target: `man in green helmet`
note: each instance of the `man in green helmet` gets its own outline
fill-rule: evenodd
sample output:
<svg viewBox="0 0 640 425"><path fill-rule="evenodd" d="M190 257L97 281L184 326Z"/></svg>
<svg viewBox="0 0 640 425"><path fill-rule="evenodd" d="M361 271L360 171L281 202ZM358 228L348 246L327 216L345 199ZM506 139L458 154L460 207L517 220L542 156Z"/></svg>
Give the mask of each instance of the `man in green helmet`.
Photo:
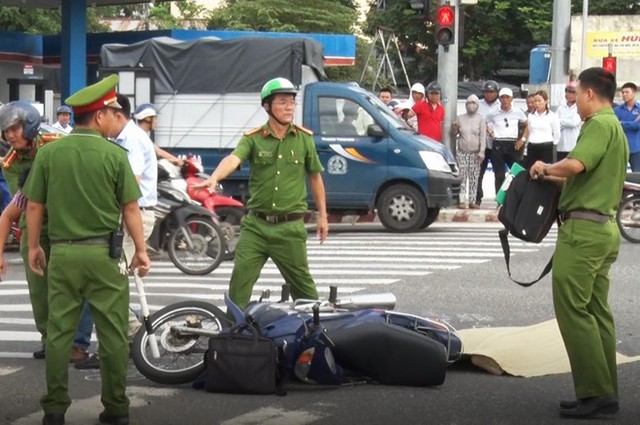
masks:
<svg viewBox="0 0 640 425"><path fill-rule="evenodd" d="M306 247L307 234L303 220L307 211L305 175L308 175L310 186L318 211L317 234L321 243L327 238L328 230L324 184L320 173L323 169L316 151L311 131L293 123L297 91L291 82L283 78L275 78L265 84L261 92L262 105L269 116L268 123L245 133L235 150L224 158L209 178L197 186L213 189L219 181L225 178L240 166L243 161L249 160L251 168L249 187L251 196L247 205L250 213L243 219L240 237L236 248L234 269L231 278L229 292L230 297L241 309L249 302L252 290L267 259L271 258L291 287L291 294L294 299L317 299L318 294L309 270Z"/></svg>

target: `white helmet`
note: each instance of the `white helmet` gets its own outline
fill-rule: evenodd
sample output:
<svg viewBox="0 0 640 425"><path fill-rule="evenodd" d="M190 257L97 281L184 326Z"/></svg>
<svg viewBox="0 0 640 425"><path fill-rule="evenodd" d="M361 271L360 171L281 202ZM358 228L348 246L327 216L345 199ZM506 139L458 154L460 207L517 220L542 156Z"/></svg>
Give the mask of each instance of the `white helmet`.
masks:
<svg viewBox="0 0 640 425"><path fill-rule="evenodd" d="M154 105L149 103L145 103L137 107L134 113L134 118L139 121L143 120L147 118L157 116L158 113Z"/></svg>
<svg viewBox="0 0 640 425"><path fill-rule="evenodd" d="M423 84L419 83L414 83L411 88L411 92L416 92L421 93L424 97L425 93L425 88Z"/></svg>

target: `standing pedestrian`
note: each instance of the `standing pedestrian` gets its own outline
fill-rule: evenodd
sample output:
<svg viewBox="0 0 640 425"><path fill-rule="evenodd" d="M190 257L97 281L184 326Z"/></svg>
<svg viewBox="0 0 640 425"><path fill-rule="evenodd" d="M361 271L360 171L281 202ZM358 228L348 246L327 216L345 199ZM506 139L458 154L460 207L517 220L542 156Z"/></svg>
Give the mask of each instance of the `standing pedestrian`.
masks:
<svg viewBox="0 0 640 425"><path fill-rule="evenodd" d="M460 168L461 189L460 198L460 208L466 209L468 207L475 209L480 208L475 202L475 196L477 192L478 177L480 170L480 165L484 158L485 147L486 143L486 121L484 117L478 113L479 101L478 97L472 93L467 99L465 105L466 113L457 117L452 125L451 134L455 139L457 135L456 151L457 161Z"/></svg>
<svg viewBox="0 0 640 425"><path fill-rule="evenodd" d="M389 105L389 103L392 99L393 94L391 88L387 87L385 87L380 90L379 94L379 98L385 105Z"/></svg>
<svg viewBox="0 0 640 425"><path fill-rule="evenodd" d="M525 112L527 116L530 114L534 113L536 111L535 102L535 93L531 93L527 95L526 101L526 105L527 109Z"/></svg>
<svg viewBox="0 0 640 425"><path fill-rule="evenodd" d="M0 108L0 126L3 136L12 147L3 160L2 172L6 179L11 196L16 196L21 186L21 180L28 174L39 147L38 137L41 117L36 108L28 102L20 101L13 101ZM32 353L35 359L45 359L49 311L47 278L46 273L42 276L35 274L28 266L28 234L23 213L24 208L23 203L19 203L23 208L13 208L7 212L8 219L14 220L16 212L19 219L19 226L22 231L22 236L20 242L20 254L23 261L35 325L41 336L41 348ZM73 363L85 360L88 356L87 350L90 344L91 328L91 323L84 321L79 324L76 336L67 359ZM40 236L40 243L47 258L49 258L50 246L47 231L47 219L46 215L42 225L43 231Z"/></svg>
<svg viewBox="0 0 640 425"><path fill-rule="evenodd" d="M534 99L535 111L527 116L527 125L529 130L526 156L523 167L528 168L534 163L539 160L545 162L554 162L556 145L559 143L561 135L560 126L560 122L557 115L549 109L548 95L543 89L535 93Z"/></svg>
<svg viewBox="0 0 640 425"><path fill-rule="evenodd" d="M321 243L327 238L328 230L324 184L320 173L323 169L316 151L311 131L293 124L296 90L291 82L283 78L274 78L265 84L261 92L262 105L269 116L268 123L245 133L235 150L223 160L209 178L196 186L214 188L216 184L237 169L243 161L249 160L251 168L250 185L251 197L246 205L250 212L243 218L229 289L230 298L242 309L249 302L252 290L267 259L271 258L290 285L293 298L317 299L317 289L309 271L306 247L307 234L303 220L307 211L305 175L308 176L310 188L318 210L317 233Z"/></svg>
<svg viewBox="0 0 640 425"><path fill-rule="evenodd" d="M149 135L156 129L158 112L156 108L153 104L148 103L142 104L137 107L133 115L137 122L138 126L144 130ZM161 158L169 160L173 164L182 167L185 161L177 157L153 143L153 147L157 158Z"/></svg>
<svg viewBox="0 0 640 425"><path fill-rule="evenodd" d="M143 238L141 216L137 201L141 194L124 149L104 138L116 136L122 126L117 112L121 107L116 101L117 75L113 75L81 90L65 100L73 109L76 127L70 135L42 147L35 160L23 192L29 200L27 207L27 221L29 252L29 265L35 274L42 275L44 267L48 268L49 305L50 313L47 331L46 362L47 394L40 400L45 414L42 424L65 424L64 414L71 403L68 393L68 354L85 299L90 305L100 345L102 393L101 399L105 410L97 417L100 423L123 425L129 424L129 401L125 393L129 353L127 338L127 314L129 302L129 288L118 229L124 223L134 239L136 250L131 267L137 268L141 276L147 275L150 265ZM39 243L41 224L45 206L48 214L51 249L49 264Z"/></svg>
<svg viewBox="0 0 640 425"><path fill-rule="evenodd" d="M73 128L70 124L71 114L71 110L67 105L63 105L58 107L56 112L57 114L57 120L52 126L66 134L69 134Z"/></svg>
<svg viewBox="0 0 640 425"><path fill-rule="evenodd" d="M628 82L622 85L621 91L623 102L614 108L615 113L621 123L626 136L630 152L629 163L633 172L640 172L640 103L636 101L637 86L633 82Z"/></svg>
<svg viewBox="0 0 640 425"><path fill-rule="evenodd" d="M500 110L500 103L498 99L499 86L497 82L493 80L486 80L482 87L483 95L483 99L480 100L478 113L486 119L490 113ZM487 134L484 158L480 165L480 170L478 178L478 187L476 197L475 205L480 206L484 195L482 186L483 178L489 163L493 146L493 139L491 135Z"/></svg>
<svg viewBox="0 0 640 425"><path fill-rule="evenodd" d="M435 82L431 82L427 87L427 101L417 101L413 106L408 116L416 115L418 126L418 133L428 137L438 142L442 142L442 127L444 120L444 108L440 103L440 98L441 90L439 85Z"/></svg>
<svg viewBox="0 0 640 425"><path fill-rule="evenodd" d="M567 157L568 154L575 146L579 133L582 121L578 113L576 102L576 93L577 83L574 81L570 81L565 88L565 102L558 106L556 112L560 122L560 129L561 133L560 140L557 147L557 159L561 160Z"/></svg>
<svg viewBox="0 0 640 425"><path fill-rule="evenodd" d="M489 114L487 118L487 130L489 134L494 140L491 154L491 158L495 179L495 193L497 194L505 178L506 167L510 168L515 163L520 161L521 153L527 140L528 130L526 125L527 119L524 113L521 109L512 107L513 93L511 89L507 88L502 88L499 93L500 109Z"/></svg>
<svg viewBox="0 0 640 425"><path fill-rule="evenodd" d="M563 223L559 229L553 263L552 284L553 302L557 320L569 359L577 400L560 402L560 416L571 418L592 418L604 413L613 414L619 410L616 357L616 340L614 320L608 301L610 268L617 258L620 244L620 234L614 218L623 187L629 150L622 127L616 118L612 108L616 87L615 76L601 68L590 68L580 73L577 91L577 109L584 122L576 145L565 160L551 164L538 161L529 169L532 178L566 178L559 203L559 209Z"/></svg>

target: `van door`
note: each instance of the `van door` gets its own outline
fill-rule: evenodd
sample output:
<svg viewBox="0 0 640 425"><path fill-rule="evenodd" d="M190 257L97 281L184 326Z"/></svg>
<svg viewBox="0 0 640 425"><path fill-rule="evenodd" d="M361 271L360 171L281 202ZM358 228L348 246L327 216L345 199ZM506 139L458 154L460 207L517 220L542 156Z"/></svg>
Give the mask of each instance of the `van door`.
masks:
<svg viewBox="0 0 640 425"><path fill-rule="evenodd" d="M314 136L317 150L322 164L325 169L323 176L329 207L367 208L372 205L375 192L387 178L387 137L370 137L367 133L367 129L370 124L375 124L375 120L367 110L352 99L334 96L318 96L318 130Z"/></svg>

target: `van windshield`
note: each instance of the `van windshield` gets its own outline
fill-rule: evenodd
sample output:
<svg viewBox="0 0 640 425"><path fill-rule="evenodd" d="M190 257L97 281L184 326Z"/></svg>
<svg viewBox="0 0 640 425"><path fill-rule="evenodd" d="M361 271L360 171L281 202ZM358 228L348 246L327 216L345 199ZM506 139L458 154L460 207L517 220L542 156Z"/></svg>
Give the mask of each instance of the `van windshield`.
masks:
<svg viewBox="0 0 640 425"><path fill-rule="evenodd" d="M374 96L369 96L368 99L381 113L381 114L387 122L390 125L395 128L408 130L413 131L413 129L403 120L391 109L381 101L378 97Z"/></svg>

